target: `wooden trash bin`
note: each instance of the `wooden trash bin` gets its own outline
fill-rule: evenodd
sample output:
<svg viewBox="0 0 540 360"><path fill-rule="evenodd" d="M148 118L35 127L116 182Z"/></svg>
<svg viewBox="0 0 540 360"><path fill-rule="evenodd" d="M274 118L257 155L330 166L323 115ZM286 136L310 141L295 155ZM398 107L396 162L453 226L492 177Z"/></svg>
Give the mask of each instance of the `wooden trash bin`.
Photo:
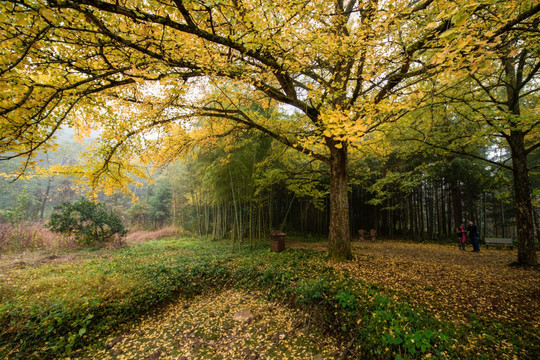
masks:
<svg viewBox="0 0 540 360"><path fill-rule="evenodd" d="M279 230L274 230L270 232L270 239L271 251L280 252L284 251L285 249L285 244L286 234Z"/></svg>
<svg viewBox="0 0 540 360"><path fill-rule="evenodd" d="M374 241L376 240L377 232L375 229L371 229L370 232L371 240Z"/></svg>

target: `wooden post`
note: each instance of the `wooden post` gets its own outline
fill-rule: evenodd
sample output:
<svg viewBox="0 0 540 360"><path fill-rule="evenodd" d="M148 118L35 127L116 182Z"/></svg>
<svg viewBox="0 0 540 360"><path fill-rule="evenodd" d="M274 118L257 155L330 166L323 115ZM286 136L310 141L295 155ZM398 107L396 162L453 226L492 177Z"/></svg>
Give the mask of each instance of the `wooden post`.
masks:
<svg viewBox="0 0 540 360"><path fill-rule="evenodd" d="M360 238L359 240L362 241L366 240L364 238L365 230L361 229L359 230L358 231Z"/></svg>

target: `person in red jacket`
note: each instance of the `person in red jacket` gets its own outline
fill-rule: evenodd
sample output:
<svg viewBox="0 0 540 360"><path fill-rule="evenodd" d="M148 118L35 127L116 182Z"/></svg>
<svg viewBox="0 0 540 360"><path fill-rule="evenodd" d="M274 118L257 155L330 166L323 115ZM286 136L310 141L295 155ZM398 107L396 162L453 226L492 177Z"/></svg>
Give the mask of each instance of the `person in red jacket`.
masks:
<svg viewBox="0 0 540 360"><path fill-rule="evenodd" d="M460 251L465 251L466 231L463 224L462 224L457 228L458 246Z"/></svg>

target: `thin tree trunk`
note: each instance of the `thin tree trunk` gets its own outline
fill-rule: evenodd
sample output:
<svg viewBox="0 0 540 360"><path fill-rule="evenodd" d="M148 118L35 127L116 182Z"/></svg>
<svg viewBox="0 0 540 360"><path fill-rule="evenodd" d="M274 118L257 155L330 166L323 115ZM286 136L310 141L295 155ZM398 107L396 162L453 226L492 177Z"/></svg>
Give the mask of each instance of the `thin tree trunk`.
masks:
<svg viewBox="0 0 540 360"><path fill-rule="evenodd" d="M262 204L259 200L259 205L257 208L257 234L257 238L260 239L262 238Z"/></svg>
<svg viewBox="0 0 540 360"><path fill-rule="evenodd" d="M533 217L535 225L536 233L536 238L539 239L540 239L540 215L536 209L533 209Z"/></svg>
<svg viewBox="0 0 540 360"><path fill-rule="evenodd" d="M173 184L172 189L172 226L175 227L176 225L176 193Z"/></svg>
<svg viewBox="0 0 540 360"><path fill-rule="evenodd" d="M268 231L271 231L273 228L273 211L272 194L272 190L271 187L268 196L269 201L268 202Z"/></svg>
<svg viewBox="0 0 540 360"><path fill-rule="evenodd" d="M214 226L212 238L215 239L220 239L223 237L222 232L222 222L223 222L221 214L221 205L214 205Z"/></svg>
<svg viewBox="0 0 540 360"><path fill-rule="evenodd" d="M220 237L224 238L225 237L227 233L227 229L229 228L229 220L228 207L226 203L224 202L221 206L221 210L222 224L221 228L222 236Z"/></svg>
<svg viewBox="0 0 540 360"><path fill-rule="evenodd" d="M463 221L463 218L461 202L461 189L459 183L455 181L455 182L452 183L451 188L453 210L454 224L453 228L457 228Z"/></svg>
<svg viewBox="0 0 540 360"><path fill-rule="evenodd" d="M486 236L487 224L487 217L486 213L487 209L486 204L486 192L484 191L482 195L483 203L483 223L482 230L484 240Z"/></svg>
<svg viewBox="0 0 540 360"><path fill-rule="evenodd" d="M410 233L409 238L415 240L416 240L416 223L415 225L416 214L413 207L414 197L415 192L413 189L413 191L409 197L408 202L408 213L409 233Z"/></svg>
<svg viewBox="0 0 540 360"><path fill-rule="evenodd" d="M234 242L235 238L235 237L240 236L239 239L241 242L241 234L239 230L239 225L238 206L235 194L235 189L233 181L232 174L231 170L229 165L229 167L230 183L232 195L233 203L234 221L233 222L234 226L233 239Z"/></svg>
<svg viewBox="0 0 540 360"><path fill-rule="evenodd" d="M425 236L425 228L424 207L424 200L423 189L423 185L420 185L419 194L419 202L418 200L419 206L419 231L421 240L424 240Z"/></svg>
<svg viewBox="0 0 540 360"><path fill-rule="evenodd" d="M43 220L44 216L44 213L47 201L49 196L51 185L51 179L49 176L47 183L46 191L41 203L40 210L40 220Z"/></svg>
<svg viewBox="0 0 540 360"><path fill-rule="evenodd" d="M506 225L505 221L504 206L502 198L500 201L501 225L502 233L502 235L503 238L507 237L506 236Z"/></svg>
<svg viewBox="0 0 540 360"><path fill-rule="evenodd" d="M434 224L435 230L434 230L437 235L437 240L441 240L442 239L442 235L443 233L441 229L440 215L441 211L440 196L440 192L439 181L436 181L433 187L434 201Z"/></svg>
<svg viewBox="0 0 540 360"><path fill-rule="evenodd" d="M433 191L432 193L433 188L430 182L428 181L426 185L426 210L427 226L427 230L429 238L429 240L433 240L434 236L434 222L433 195Z"/></svg>
<svg viewBox="0 0 540 360"><path fill-rule="evenodd" d="M252 213L253 209L252 200L249 200L249 232L248 230L249 238L249 242L251 247L253 248L253 215Z"/></svg>

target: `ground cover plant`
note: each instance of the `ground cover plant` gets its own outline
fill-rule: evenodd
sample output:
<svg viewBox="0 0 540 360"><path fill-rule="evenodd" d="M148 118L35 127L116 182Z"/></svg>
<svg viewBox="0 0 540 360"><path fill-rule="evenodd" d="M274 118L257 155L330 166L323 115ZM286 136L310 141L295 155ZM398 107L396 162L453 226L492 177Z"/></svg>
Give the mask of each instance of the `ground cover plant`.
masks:
<svg viewBox="0 0 540 360"><path fill-rule="evenodd" d="M460 252L449 246L387 242L354 244L355 260L344 264L329 263L320 249L324 243L288 243L290 249L279 254L269 252L267 243L253 250L219 241L194 240L185 238L146 242L118 250L82 251L68 261L52 261L29 266L4 267L0 281L0 356L7 358L56 358L72 355L90 358L99 351L105 351L108 356L121 358L109 341L119 336L132 338L145 333L137 322L141 317L156 311L162 316L167 316L168 304L196 304L202 299L218 299L222 291L260 292L261 300L301 311L300 329L316 329L334 340L341 350L325 356L371 358L534 358L540 348L538 337L540 283L537 269L507 266L514 255L512 251L491 249L478 254ZM190 348L192 358L221 358L215 354L203 353L205 346ZM159 350L158 358L172 358L174 351ZM148 358L150 349L141 349L137 356ZM188 316L189 309L180 305L180 316ZM176 337L177 345L183 337Z"/></svg>

